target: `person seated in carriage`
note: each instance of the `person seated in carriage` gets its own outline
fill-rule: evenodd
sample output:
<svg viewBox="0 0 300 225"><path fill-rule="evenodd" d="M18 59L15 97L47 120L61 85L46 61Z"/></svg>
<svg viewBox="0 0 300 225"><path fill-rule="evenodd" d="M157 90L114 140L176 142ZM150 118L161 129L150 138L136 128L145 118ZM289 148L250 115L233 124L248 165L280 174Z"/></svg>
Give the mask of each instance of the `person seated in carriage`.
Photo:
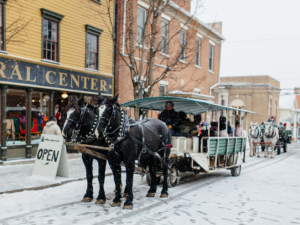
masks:
<svg viewBox="0 0 300 225"><path fill-rule="evenodd" d="M174 108L174 103L170 101L167 101L165 105L165 111L164 109L160 115L158 116L160 117L157 118L166 123L166 124L170 130L172 136L174 136L174 135L179 123L178 114L173 108Z"/></svg>
<svg viewBox="0 0 300 225"><path fill-rule="evenodd" d="M244 136L242 126L241 128L240 124L238 120L235 124L235 136L238 137L243 137Z"/></svg>

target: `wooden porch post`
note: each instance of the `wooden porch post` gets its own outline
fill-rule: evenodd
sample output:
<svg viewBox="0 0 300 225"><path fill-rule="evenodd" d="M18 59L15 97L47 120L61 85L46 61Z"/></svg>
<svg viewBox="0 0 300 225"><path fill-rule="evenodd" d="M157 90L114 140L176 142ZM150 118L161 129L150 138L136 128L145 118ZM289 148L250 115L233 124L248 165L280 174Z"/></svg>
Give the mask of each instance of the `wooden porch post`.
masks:
<svg viewBox="0 0 300 225"><path fill-rule="evenodd" d="M32 113L31 111L32 107L32 93L33 89L32 88L28 88L26 91L27 95L27 100L26 117L26 148L25 157L27 158L31 158L31 131Z"/></svg>
<svg viewBox="0 0 300 225"><path fill-rule="evenodd" d="M7 93L7 85L3 85L2 87L1 85L1 124L1 145L0 156L0 160L5 161L7 161L7 154L6 137L6 111Z"/></svg>
<svg viewBox="0 0 300 225"><path fill-rule="evenodd" d="M54 97L55 91L50 91L50 95L49 108L49 118L53 116L54 116Z"/></svg>

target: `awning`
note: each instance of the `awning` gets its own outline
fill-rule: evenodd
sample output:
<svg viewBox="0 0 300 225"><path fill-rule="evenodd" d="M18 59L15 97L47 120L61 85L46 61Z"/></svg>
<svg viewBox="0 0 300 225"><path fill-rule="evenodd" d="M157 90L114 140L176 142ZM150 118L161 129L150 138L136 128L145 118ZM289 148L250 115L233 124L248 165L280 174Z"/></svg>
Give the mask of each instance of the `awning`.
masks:
<svg viewBox="0 0 300 225"><path fill-rule="evenodd" d="M174 104L174 108L177 112L182 111L188 114L192 114L195 115L209 111L226 110L232 110L244 112L246 113L257 114L257 113L250 111L229 107L224 106L215 104L208 101L194 99L190 99L177 97L172 97L164 96L162 97L152 97L139 99L122 104L122 107L138 108L143 109L161 111L165 109L165 103L168 101L172 101Z"/></svg>

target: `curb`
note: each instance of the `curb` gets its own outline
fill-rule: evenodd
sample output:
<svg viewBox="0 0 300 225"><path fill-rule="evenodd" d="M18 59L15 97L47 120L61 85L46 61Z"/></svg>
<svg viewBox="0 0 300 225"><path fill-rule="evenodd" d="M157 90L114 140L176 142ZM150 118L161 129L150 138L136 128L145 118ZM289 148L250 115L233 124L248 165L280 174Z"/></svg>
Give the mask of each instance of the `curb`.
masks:
<svg viewBox="0 0 300 225"><path fill-rule="evenodd" d="M85 178L79 178L71 180L65 181L63 181L59 183L47 185L36 187L27 188L11 190L9 191L0 192L0 195L4 194L8 194L20 192L25 191L37 190L41 190L53 187L61 186L62 185L76 181L79 181L86 180L86 176ZM105 176L110 176L114 174L112 173L107 173L109 174L105 174ZM93 176L93 180L95 178L98 178L98 175L96 176L97 175Z"/></svg>
<svg viewBox="0 0 300 225"><path fill-rule="evenodd" d="M9 161L0 161L0 166L6 166L19 165L34 164L35 162L35 158L31 158L33 159L24 159L16 161L13 160ZM68 160L74 159L78 159L82 157L82 154L68 154L67 157L68 155Z"/></svg>

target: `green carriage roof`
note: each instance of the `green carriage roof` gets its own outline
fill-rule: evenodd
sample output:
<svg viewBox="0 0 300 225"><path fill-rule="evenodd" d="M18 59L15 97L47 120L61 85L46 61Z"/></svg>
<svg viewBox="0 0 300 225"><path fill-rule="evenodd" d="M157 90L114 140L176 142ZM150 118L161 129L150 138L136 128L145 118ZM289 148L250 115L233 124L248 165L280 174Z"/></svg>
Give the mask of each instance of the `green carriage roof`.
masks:
<svg viewBox="0 0 300 225"><path fill-rule="evenodd" d="M206 112L210 109L211 111L222 110L234 110L248 113L257 114L257 113L250 111L229 107L224 106L215 104L210 101L206 101L202 100L185 98L177 97L172 97L165 96L161 97L152 97L139 99L127 102L122 104L122 107L138 108L152 110L161 111L165 109L165 103L168 101L172 101L174 104L174 108L177 112L182 111L188 114L192 114L195 115Z"/></svg>

